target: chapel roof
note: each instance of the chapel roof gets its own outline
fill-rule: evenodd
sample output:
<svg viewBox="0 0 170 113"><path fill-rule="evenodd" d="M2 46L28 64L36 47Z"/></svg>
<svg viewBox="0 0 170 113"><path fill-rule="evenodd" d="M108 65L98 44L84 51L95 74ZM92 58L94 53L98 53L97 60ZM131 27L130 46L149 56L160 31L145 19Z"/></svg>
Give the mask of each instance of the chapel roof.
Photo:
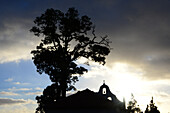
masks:
<svg viewBox="0 0 170 113"><path fill-rule="evenodd" d="M102 96L97 93L94 92L88 89L86 89L82 91L79 91L76 93L65 98L58 101L54 104L48 105L47 108L50 109L113 109L120 108L121 110L122 105L119 105L123 103L119 101L120 100L116 101L120 103L115 103L107 99L106 99Z"/></svg>

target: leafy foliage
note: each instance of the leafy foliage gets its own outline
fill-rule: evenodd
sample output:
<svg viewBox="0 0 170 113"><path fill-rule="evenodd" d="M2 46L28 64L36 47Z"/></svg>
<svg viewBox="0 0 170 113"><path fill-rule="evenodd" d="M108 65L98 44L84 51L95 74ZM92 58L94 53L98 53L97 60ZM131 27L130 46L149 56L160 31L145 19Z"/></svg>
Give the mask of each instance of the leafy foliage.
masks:
<svg viewBox="0 0 170 113"><path fill-rule="evenodd" d="M137 105L137 103L136 99L135 99L133 94L131 94L131 99L128 103L128 105L127 109L128 107L127 112L130 113L140 113L141 111L139 107L139 105Z"/></svg>
<svg viewBox="0 0 170 113"><path fill-rule="evenodd" d="M146 113L159 113L161 112L157 109L157 105L156 107L155 104L153 101L153 96L151 102L150 100L150 105L147 105L145 112Z"/></svg>
<svg viewBox="0 0 170 113"><path fill-rule="evenodd" d="M36 113L40 113L38 112L43 113L44 113L46 109L46 105L53 104L58 100L60 99L60 96L59 96L61 89L58 85L54 83L55 84L50 85L52 86L47 86L45 90L44 88L43 95L39 96L36 97L37 102L39 105L37 109L36 108Z"/></svg>

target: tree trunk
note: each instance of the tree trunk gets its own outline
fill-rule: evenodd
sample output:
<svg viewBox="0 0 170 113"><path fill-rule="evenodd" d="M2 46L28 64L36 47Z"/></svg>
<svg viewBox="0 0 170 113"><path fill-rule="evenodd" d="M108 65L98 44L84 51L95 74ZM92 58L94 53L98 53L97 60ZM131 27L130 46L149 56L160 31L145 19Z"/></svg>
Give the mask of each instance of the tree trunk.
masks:
<svg viewBox="0 0 170 113"><path fill-rule="evenodd" d="M62 79L61 86L61 97L64 98L66 97L66 93L67 83L65 79L63 81Z"/></svg>

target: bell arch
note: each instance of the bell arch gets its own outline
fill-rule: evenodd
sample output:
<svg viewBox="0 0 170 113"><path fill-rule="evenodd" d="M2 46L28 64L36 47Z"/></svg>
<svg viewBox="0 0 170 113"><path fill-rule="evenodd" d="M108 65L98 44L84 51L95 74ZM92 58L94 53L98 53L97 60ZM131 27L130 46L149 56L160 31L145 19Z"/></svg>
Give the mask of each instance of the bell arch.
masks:
<svg viewBox="0 0 170 113"><path fill-rule="evenodd" d="M116 96L113 94L112 93L109 88L104 82L103 85L100 86L98 94L99 94L105 98L111 101L112 101L116 100Z"/></svg>

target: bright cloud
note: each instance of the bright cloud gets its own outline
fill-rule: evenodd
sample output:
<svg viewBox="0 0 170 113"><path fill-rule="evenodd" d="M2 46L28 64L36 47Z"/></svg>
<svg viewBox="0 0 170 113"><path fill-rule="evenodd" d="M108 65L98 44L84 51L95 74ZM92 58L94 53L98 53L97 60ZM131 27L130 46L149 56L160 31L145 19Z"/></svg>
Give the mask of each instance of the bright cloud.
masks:
<svg viewBox="0 0 170 113"><path fill-rule="evenodd" d="M9 91L28 91L33 89L31 88L18 88L18 89L15 87L11 87L13 88L8 88Z"/></svg>
<svg viewBox="0 0 170 113"><path fill-rule="evenodd" d="M14 84L18 85L22 83L19 82L14 82Z"/></svg>
<svg viewBox="0 0 170 113"><path fill-rule="evenodd" d="M3 81L9 82L13 81L13 78L9 78Z"/></svg>
<svg viewBox="0 0 170 113"><path fill-rule="evenodd" d="M19 85L29 85L29 83L23 83L19 82L15 82L12 84Z"/></svg>
<svg viewBox="0 0 170 113"><path fill-rule="evenodd" d="M11 92L2 91L1 90L0 95L11 96L18 96L19 94Z"/></svg>
<svg viewBox="0 0 170 113"><path fill-rule="evenodd" d="M43 90L43 88L37 87L36 86L35 90Z"/></svg>
<svg viewBox="0 0 170 113"><path fill-rule="evenodd" d="M29 93L25 93L25 95L42 95L42 92L27 92Z"/></svg>

